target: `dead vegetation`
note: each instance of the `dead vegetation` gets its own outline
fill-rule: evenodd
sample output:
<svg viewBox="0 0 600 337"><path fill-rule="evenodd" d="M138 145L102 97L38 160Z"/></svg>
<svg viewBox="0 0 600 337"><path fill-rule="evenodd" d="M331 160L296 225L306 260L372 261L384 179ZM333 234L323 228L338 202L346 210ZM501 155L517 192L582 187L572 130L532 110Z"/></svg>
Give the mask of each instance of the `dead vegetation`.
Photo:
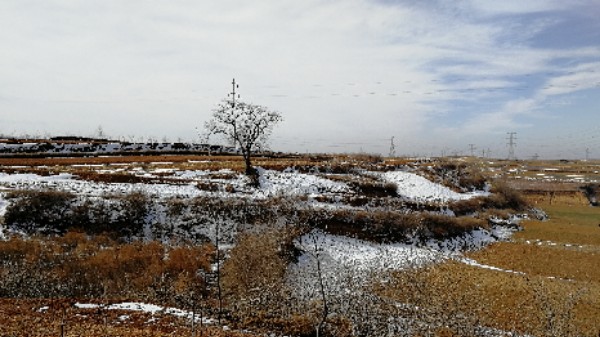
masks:
<svg viewBox="0 0 600 337"><path fill-rule="evenodd" d="M600 328L597 319L600 309L598 300L600 288L598 283L580 282L576 283L543 277L527 276L478 268L455 262L450 262L425 268L396 273L393 282L379 286L378 293L405 303L410 303L408 310L431 326L445 327L450 335L467 336L480 336L482 326L500 329L504 331L541 336L596 336Z"/></svg>
<svg viewBox="0 0 600 337"><path fill-rule="evenodd" d="M79 309L73 306L75 299L14 299L0 298L0 336L7 337L20 337L24 336L41 337L54 337L58 336L71 337L104 337L109 336L154 337L192 336L192 329L189 321L160 312L154 314L121 310L87 309ZM218 326L197 325L194 332L196 336L219 337L250 337L259 335L248 331L242 332L225 330ZM105 300L104 304L111 304Z"/></svg>

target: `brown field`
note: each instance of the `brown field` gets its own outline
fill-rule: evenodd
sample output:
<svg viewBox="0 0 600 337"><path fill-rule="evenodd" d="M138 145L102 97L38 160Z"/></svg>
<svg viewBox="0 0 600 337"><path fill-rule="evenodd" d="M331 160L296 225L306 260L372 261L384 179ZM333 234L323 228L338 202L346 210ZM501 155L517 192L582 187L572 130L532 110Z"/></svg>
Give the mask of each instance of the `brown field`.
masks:
<svg viewBox="0 0 600 337"><path fill-rule="evenodd" d="M35 172L39 171L54 172L67 172L91 170L95 170L102 166L109 167L120 164L150 167L157 166L180 169L201 170L214 170L229 169L239 172L244 172L244 163L242 157L233 155L146 155L148 156L137 155L135 156L114 156L80 157L25 158L0 158L0 170L10 172ZM321 155L309 156L255 157L251 160L253 165L269 169L282 170L289 167L301 167L326 166L335 168L348 167L358 164L376 164L392 166L407 164L408 160L402 159L394 159L384 160L380 157L375 157L368 155L339 155L334 157Z"/></svg>

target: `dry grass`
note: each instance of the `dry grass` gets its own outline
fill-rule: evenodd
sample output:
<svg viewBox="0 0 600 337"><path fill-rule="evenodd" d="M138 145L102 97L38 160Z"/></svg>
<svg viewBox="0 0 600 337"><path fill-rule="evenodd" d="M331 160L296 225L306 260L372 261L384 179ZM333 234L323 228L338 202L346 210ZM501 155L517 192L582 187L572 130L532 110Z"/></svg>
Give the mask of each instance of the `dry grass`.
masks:
<svg viewBox="0 0 600 337"><path fill-rule="evenodd" d="M392 299L418 306L422 312L429 312L431 316L436 316L455 333L459 330L461 320L474 324L541 336L596 336L600 329L600 321L596 320L600 313L600 284L596 282L572 282L548 279L544 277L526 276L479 268L453 261L418 271L411 271L410 275L401 272L395 275L394 281L385 285L379 292Z"/></svg>
<svg viewBox="0 0 600 337"><path fill-rule="evenodd" d="M521 243L497 243L484 250L470 254L471 257L481 263L495 266L503 269L520 271L532 276L555 277L569 280L600 283L600 251L582 251L565 247L536 245Z"/></svg>
<svg viewBox="0 0 600 337"><path fill-rule="evenodd" d="M521 240L535 240L550 241L563 244L584 245L590 245L600 248L600 208L587 205L573 205L562 203L558 204L554 203L552 205L546 204L539 204L536 206L545 210L550 215L550 219L544 222L534 221L524 221L525 230L516 235L514 239Z"/></svg>
<svg viewBox="0 0 600 337"><path fill-rule="evenodd" d="M228 156L224 155L209 156L203 155L150 155L146 156L132 155L133 156L79 157L27 158L0 158L0 171L11 173L33 173L45 175L66 172L84 175L98 169L112 169L116 168L115 164L119 164L121 168L141 167L145 169L158 168L169 168L183 170L207 170L216 171L226 169L241 173L245 171L245 165L241 156L232 155ZM252 158L252 164L256 167L260 166L267 169L280 170L290 167L296 167L300 168L331 165L330 158L324 157L307 157L293 156L277 158L273 157L259 157Z"/></svg>
<svg viewBox="0 0 600 337"><path fill-rule="evenodd" d="M158 313L154 314L117 310L77 309L71 305L76 301L42 299L28 300L0 299L0 336L6 337L49 336L61 336L61 325L64 317L64 337L71 337L79 336L94 337L117 336L146 337L191 336L190 322L171 316ZM222 328L206 326L196 328L196 336L233 337L245 336L250 337L258 335L248 332L224 331ZM39 311L43 307L48 307L47 311Z"/></svg>

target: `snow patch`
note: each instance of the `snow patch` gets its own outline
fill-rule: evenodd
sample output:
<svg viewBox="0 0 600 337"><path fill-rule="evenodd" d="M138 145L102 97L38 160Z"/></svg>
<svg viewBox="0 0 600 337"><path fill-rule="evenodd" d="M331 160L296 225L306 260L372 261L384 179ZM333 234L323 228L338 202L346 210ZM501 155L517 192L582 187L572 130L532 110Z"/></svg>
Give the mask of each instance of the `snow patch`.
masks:
<svg viewBox="0 0 600 337"><path fill-rule="evenodd" d="M108 310L114 310L133 311L155 314L165 314L175 316L181 318L191 319L193 316L196 322L199 322L201 318L191 312L175 308L158 306L157 305L135 302L122 302L124 303L113 304L105 306L104 305L85 303L75 303L74 306L80 309L95 309L102 308ZM205 324L211 324L215 323L215 320L210 318L202 318L202 322Z"/></svg>
<svg viewBox="0 0 600 337"><path fill-rule="evenodd" d="M397 186L397 194L409 199L419 201L433 201L446 202L456 200L463 200L472 198L478 196L482 196L489 195L489 193L482 191L466 193L458 193L442 185L432 182L425 178L416 174L402 171L392 171L381 174L382 179L388 182L395 183Z"/></svg>
<svg viewBox="0 0 600 337"><path fill-rule="evenodd" d="M287 171L281 172L259 168L259 182L260 188L257 194L264 196L289 195L305 195L314 196L325 193L348 193L352 190L347 184L330 180L313 175Z"/></svg>

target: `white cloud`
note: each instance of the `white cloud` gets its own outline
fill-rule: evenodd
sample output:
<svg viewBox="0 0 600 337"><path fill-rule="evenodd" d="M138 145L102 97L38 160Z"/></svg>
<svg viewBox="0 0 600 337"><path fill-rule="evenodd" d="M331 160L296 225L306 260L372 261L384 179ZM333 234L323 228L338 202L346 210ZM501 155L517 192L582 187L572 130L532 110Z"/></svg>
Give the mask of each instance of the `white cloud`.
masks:
<svg viewBox="0 0 600 337"><path fill-rule="evenodd" d="M0 127L7 129L41 128L53 132L72 130L93 130L101 123L110 134L146 134L194 137L194 128L209 116L211 108L227 94L232 76L239 80L243 98L280 110L287 118L277 134L283 149L295 149L294 140L300 139L313 150L326 150L322 144L347 144L354 138L373 148L386 147L386 139L394 135L406 135L429 142L423 130L435 128L441 117L463 121L450 127L460 133L475 133L481 124L504 129L524 124L517 120L545 102L545 96L570 93L584 88L593 89L597 78L582 65L583 61L600 57L597 45L569 50L533 48L529 42L554 23L559 12L576 8L561 1L464 1L436 5L358 0L263 1L259 2L224 1L214 2L181 1L153 2L108 0L79 2L50 0L35 5L11 0L0 3L0 43L7 46L0 55L0 62L7 66L0 69L0 119L9 121L3 114L17 114L22 122ZM523 77L556 72L544 87ZM565 73L555 63L571 59L574 74ZM541 16L525 20L519 19L519 15L535 13ZM575 88L567 86L571 80L580 84ZM516 90L526 86L526 92Z"/></svg>

